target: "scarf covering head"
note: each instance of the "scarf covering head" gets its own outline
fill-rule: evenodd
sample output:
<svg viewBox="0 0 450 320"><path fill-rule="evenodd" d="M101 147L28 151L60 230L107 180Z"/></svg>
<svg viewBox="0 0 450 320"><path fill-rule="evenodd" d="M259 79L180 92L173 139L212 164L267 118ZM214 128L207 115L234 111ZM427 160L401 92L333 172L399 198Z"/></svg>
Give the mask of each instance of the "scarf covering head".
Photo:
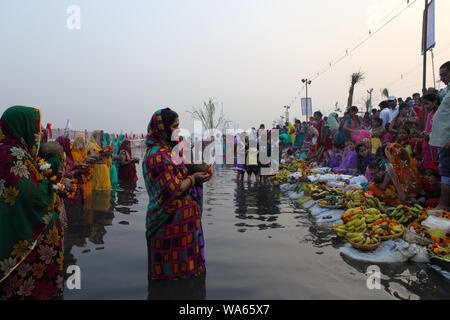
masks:
<svg viewBox="0 0 450 320"><path fill-rule="evenodd" d="M131 157L131 151L129 151L126 147L130 142L130 140L124 140L121 144L119 148L118 153L119 154L123 151Z"/></svg>
<svg viewBox="0 0 450 320"><path fill-rule="evenodd" d="M21 148L25 150L34 157L37 156L39 148L39 142L35 136L41 133L41 118L39 109L21 106L14 106L9 108L4 112L0 121L0 142L8 143Z"/></svg>
<svg viewBox="0 0 450 320"><path fill-rule="evenodd" d="M334 134L339 128L339 124L337 120L336 119L336 113L332 112L327 119L327 123L331 134Z"/></svg>
<svg viewBox="0 0 450 320"><path fill-rule="evenodd" d="M391 164L387 170L389 173L397 190L399 198L404 201L409 201L410 198L414 198L418 196L421 187L420 182L420 174L415 162L415 161L403 146L397 143L391 143L386 148L385 153Z"/></svg>
<svg viewBox="0 0 450 320"><path fill-rule="evenodd" d="M83 164L87 157L86 146L85 148L84 138L80 136L79 136L75 138L73 143L71 152L75 163L76 165L80 165ZM81 146L81 147L78 146L82 145Z"/></svg>
<svg viewBox="0 0 450 320"><path fill-rule="evenodd" d="M117 139L115 147L115 151L117 155L119 152L119 150L121 146L124 139L124 135L122 134L120 134Z"/></svg>
<svg viewBox="0 0 450 320"><path fill-rule="evenodd" d="M162 110L158 110L153 115L148 126L146 141L147 149L146 155L143 164L143 174L150 201L148 208L147 219L146 223L147 229L147 237L153 235L170 216L180 209L182 205L182 201L176 199L180 189L182 181L187 177L187 169L183 163L177 165L172 160L172 149L168 139L169 138L167 129L168 125L163 120Z"/></svg>
<svg viewBox="0 0 450 320"><path fill-rule="evenodd" d="M66 160L73 163L74 161L71 149L71 139L65 136L61 136L57 138L56 141L57 142L62 146L64 151L66 155Z"/></svg>
<svg viewBox="0 0 450 320"><path fill-rule="evenodd" d="M107 133L103 133L102 137L103 136L102 148L103 147L105 147L110 145L110 135Z"/></svg>
<svg viewBox="0 0 450 320"><path fill-rule="evenodd" d="M102 134L102 130L97 130L93 131L89 139L89 141L86 148L88 157L89 156L98 156L101 149Z"/></svg>
<svg viewBox="0 0 450 320"><path fill-rule="evenodd" d="M55 201L52 183L43 177L38 170L39 166L36 162L35 155L39 149L39 141L35 139L35 134L40 132L40 113L38 109L16 106L6 110L0 120L0 257L0 282L2 282L21 264L34 248L42 235L53 228L60 227L58 214L60 209L55 205Z"/></svg>

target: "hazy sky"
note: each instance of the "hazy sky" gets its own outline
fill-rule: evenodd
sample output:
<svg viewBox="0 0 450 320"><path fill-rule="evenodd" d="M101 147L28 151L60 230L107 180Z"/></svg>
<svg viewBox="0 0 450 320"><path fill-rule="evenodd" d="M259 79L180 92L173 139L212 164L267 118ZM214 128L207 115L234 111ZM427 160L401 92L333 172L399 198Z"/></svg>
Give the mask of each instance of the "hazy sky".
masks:
<svg viewBox="0 0 450 320"><path fill-rule="evenodd" d="M224 105L224 114L244 129L264 123L268 126L284 112L283 106L292 102L302 87L301 78L314 76L344 52L406 5L407 0L220 0L1 0L0 5L0 114L11 105L35 106L42 110L44 124L50 122L55 127L63 127L69 118L74 129L145 132L150 117L159 107L170 107L179 113L182 127L191 130L193 122L187 111L211 98ZM309 88L314 110L330 113L337 101L341 107L346 104L350 74L356 71L366 72L366 80L356 88L354 104L362 107L369 88L374 88L374 103L380 102L380 90L387 87L392 95L405 98L422 88L422 57L420 53L423 1L419 0L397 18L329 71L314 81ZM436 0L436 32L435 69L437 78L439 65L450 59L450 37L449 0ZM68 30L67 24L69 5L77 5L81 10L81 30ZM300 116L300 99L296 98L291 106L291 118ZM431 62L429 58L428 87L433 85Z"/></svg>

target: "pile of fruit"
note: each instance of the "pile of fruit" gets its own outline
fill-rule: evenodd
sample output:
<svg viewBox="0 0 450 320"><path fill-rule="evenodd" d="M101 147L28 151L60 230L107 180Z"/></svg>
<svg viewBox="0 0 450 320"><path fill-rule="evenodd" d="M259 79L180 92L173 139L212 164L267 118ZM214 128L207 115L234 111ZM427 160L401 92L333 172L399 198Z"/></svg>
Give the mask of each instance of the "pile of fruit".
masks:
<svg viewBox="0 0 450 320"><path fill-rule="evenodd" d="M376 208L384 212L384 208L383 204L379 200L379 199L368 193L366 193L361 189L354 189L356 190L351 190L346 193L343 199L344 205L348 208L354 208L362 206L366 208Z"/></svg>
<svg viewBox="0 0 450 320"><path fill-rule="evenodd" d="M326 196L323 200L319 201L320 204L326 206L340 207L344 205L343 204L341 197L330 195L331 196Z"/></svg>
<svg viewBox="0 0 450 320"><path fill-rule="evenodd" d="M347 238L347 234L353 235L353 233L358 233L362 234L366 232L367 226L365 218L363 216L363 208L354 208L352 209L348 209L341 217L341 222L337 224L333 225L332 229L336 232L339 237L343 237Z"/></svg>
<svg viewBox="0 0 450 320"><path fill-rule="evenodd" d="M450 260L450 240L449 240L445 238L437 240L434 244L429 245L429 250L430 254L448 260Z"/></svg>
<svg viewBox="0 0 450 320"><path fill-rule="evenodd" d="M369 226L369 233L382 237L392 236L394 235L401 234L404 230L403 226L398 223L397 221L389 219L390 218L383 218L373 223Z"/></svg>
<svg viewBox="0 0 450 320"><path fill-rule="evenodd" d="M273 179L278 183L280 184L284 184L288 182L288 177L292 172L286 169L280 169L276 175L275 175Z"/></svg>
<svg viewBox="0 0 450 320"><path fill-rule="evenodd" d="M450 213L445 210L441 210L443 211L437 216L443 218L450 219Z"/></svg>
<svg viewBox="0 0 450 320"><path fill-rule="evenodd" d="M410 207L405 205L400 205L393 209L389 214L391 218L397 220L401 224L407 226L411 223L417 220L419 223L428 218L429 215L426 209L425 209L418 204L414 204L416 205Z"/></svg>
<svg viewBox="0 0 450 320"><path fill-rule="evenodd" d="M293 172L295 172L304 171L306 167L305 165L305 161L303 160L295 159L288 163L281 164L281 168L284 168L292 173Z"/></svg>
<svg viewBox="0 0 450 320"><path fill-rule="evenodd" d="M379 236L373 235L369 233L354 233L350 234L350 232L347 236L347 239L350 243L360 245L365 245L365 246L369 245L378 244L381 242L381 238Z"/></svg>

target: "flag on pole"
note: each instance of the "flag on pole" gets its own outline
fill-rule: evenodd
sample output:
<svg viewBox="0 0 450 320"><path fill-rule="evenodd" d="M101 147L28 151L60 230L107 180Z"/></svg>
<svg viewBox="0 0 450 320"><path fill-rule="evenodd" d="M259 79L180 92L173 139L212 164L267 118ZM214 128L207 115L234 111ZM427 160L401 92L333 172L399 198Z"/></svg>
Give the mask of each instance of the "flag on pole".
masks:
<svg viewBox="0 0 450 320"><path fill-rule="evenodd" d="M69 135L69 131L72 129L69 118L66 122L65 128L65 132L64 135L67 136Z"/></svg>

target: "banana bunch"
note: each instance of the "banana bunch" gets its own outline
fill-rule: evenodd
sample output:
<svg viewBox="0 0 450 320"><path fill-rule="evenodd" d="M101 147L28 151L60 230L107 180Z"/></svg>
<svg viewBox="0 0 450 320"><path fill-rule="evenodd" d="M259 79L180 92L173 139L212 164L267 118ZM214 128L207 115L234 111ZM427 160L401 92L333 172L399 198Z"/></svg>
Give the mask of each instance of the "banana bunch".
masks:
<svg viewBox="0 0 450 320"><path fill-rule="evenodd" d="M381 240L379 236L373 235L366 233L348 233L347 236L347 240L348 240L352 243L353 243L361 245L368 245L380 243Z"/></svg>
<svg viewBox="0 0 450 320"><path fill-rule="evenodd" d="M413 221L413 220L417 219L421 216L423 209L419 204L415 204L414 206L410 207L409 207L405 205L400 205L398 206L391 212L390 217L393 219L397 220L400 224L407 225Z"/></svg>
<svg viewBox="0 0 450 320"><path fill-rule="evenodd" d="M382 214L378 209L374 208L364 208L363 211L363 216L365 219L366 223L372 223L382 218L386 217L386 215Z"/></svg>
<svg viewBox="0 0 450 320"><path fill-rule="evenodd" d="M345 237L347 232L345 224L341 221L339 224L335 224L332 226L332 230L336 232L338 236L342 238Z"/></svg>
<svg viewBox="0 0 450 320"><path fill-rule="evenodd" d="M332 229L336 232L339 237L346 237L348 233L362 233L367 230L367 226L365 218L363 217L362 210L359 208L355 209L350 209L345 212L341 217L341 222L337 224L333 225Z"/></svg>
<svg viewBox="0 0 450 320"><path fill-rule="evenodd" d="M345 193L344 202L347 208L355 208L361 206L368 208L376 208L384 212L384 208L383 204L379 200L379 199L368 193L366 193L361 189L357 189L355 190L351 190Z"/></svg>
<svg viewBox="0 0 450 320"><path fill-rule="evenodd" d="M278 170L280 171L276 174L275 179L279 184L284 184L288 182L288 176L292 173L288 170L284 169L280 170Z"/></svg>
<svg viewBox="0 0 450 320"><path fill-rule="evenodd" d="M367 229L367 225L364 217L360 218L354 217L356 218L354 218L345 224L347 232L358 232L356 233L365 232Z"/></svg>

